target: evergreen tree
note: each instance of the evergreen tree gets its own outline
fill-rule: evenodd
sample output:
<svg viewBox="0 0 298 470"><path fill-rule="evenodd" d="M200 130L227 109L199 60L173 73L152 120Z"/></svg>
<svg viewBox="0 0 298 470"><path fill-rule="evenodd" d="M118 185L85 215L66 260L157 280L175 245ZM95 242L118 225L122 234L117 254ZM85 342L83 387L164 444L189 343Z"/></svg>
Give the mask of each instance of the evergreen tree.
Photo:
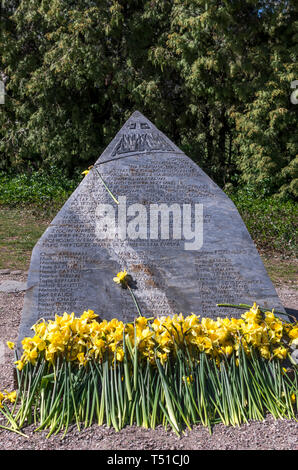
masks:
<svg viewBox="0 0 298 470"><path fill-rule="evenodd" d="M75 0L13 0L6 8L1 31L0 48L1 60L0 71L5 74L7 95L5 105L0 105L0 167L21 170L31 165L36 167L57 164L70 172L94 162L129 115L137 108L146 115L223 187L228 183L247 183L264 187L271 193L276 192L293 196L297 194L296 155L297 142L296 119L298 106L290 103L291 81L298 79L297 62L297 21L294 1L210 0Z"/></svg>

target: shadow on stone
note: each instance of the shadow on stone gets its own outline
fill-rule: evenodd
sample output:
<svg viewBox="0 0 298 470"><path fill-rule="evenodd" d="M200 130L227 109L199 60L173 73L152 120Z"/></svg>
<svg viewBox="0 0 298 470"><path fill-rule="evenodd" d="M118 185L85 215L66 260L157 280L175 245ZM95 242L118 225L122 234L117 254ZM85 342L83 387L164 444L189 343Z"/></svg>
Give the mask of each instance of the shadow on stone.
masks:
<svg viewBox="0 0 298 470"><path fill-rule="evenodd" d="M296 318L296 321L298 321L298 310L285 307L284 307L286 311L287 314L291 315Z"/></svg>
<svg viewBox="0 0 298 470"><path fill-rule="evenodd" d="M138 290L137 281L132 278L132 276L128 275L127 275L126 279L129 287L133 290Z"/></svg>

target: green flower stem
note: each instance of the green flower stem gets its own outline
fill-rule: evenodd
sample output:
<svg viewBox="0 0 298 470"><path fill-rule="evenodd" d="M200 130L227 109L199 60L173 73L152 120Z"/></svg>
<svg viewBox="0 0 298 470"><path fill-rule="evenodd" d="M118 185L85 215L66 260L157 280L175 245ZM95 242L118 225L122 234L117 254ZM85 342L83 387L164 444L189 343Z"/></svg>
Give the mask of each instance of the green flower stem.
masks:
<svg viewBox="0 0 298 470"><path fill-rule="evenodd" d="M1 408L0 406L0 412L4 415L7 420L11 425L13 427L10 429L18 429L18 426L11 413L7 406L4 403Z"/></svg>
<svg viewBox="0 0 298 470"><path fill-rule="evenodd" d="M97 169L96 167L95 169L97 172L105 188L114 201L115 203L119 205L119 202L110 190L104 180L101 175Z"/></svg>
<svg viewBox="0 0 298 470"><path fill-rule="evenodd" d="M131 288L129 287L131 286L127 286L128 289L130 293L136 307L138 312L139 316L142 316L141 311L135 296Z"/></svg>
<svg viewBox="0 0 298 470"><path fill-rule="evenodd" d="M239 305L234 304L224 303L219 303L221 304L216 304L217 307L225 307L243 309L248 309L252 308L252 306L248 304L237 304ZM286 317L287 316L293 318L295 322L296 320L296 318L290 314L277 311L274 308L274 314L282 315ZM268 312L268 309L258 306L259 310L263 313Z"/></svg>
<svg viewBox="0 0 298 470"><path fill-rule="evenodd" d="M3 429L11 431L16 433L24 437L29 438L29 436L16 429L7 427L2 425L0 425L0 428Z"/></svg>

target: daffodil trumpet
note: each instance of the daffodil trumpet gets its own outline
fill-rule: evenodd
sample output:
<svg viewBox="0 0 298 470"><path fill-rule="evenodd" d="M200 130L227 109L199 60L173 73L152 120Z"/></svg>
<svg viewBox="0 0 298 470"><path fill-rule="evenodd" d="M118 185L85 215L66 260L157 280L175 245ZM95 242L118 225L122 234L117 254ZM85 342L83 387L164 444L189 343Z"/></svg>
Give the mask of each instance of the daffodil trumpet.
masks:
<svg viewBox="0 0 298 470"><path fill-rule="evenodd" d="M114 282L120 286L125 289L128 287L130 279L130 277L127 272L128 271L124 270L117 273L117 274L113 279Z"/></svg>

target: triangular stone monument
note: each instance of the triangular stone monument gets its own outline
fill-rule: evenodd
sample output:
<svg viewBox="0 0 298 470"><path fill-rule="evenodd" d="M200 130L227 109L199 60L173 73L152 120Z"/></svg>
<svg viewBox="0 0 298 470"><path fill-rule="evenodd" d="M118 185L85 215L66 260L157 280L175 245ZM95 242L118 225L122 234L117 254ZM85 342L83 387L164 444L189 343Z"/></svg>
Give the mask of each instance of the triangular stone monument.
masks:
<svg viewBox="0 0 298 470"><path fill-rule="evenodd" d="M215 317L228 315L239 316L241 311L216 307L217 303L257 303L269 309L284 310L251 238L235 206L225 193L191 160L144 116L136 111L131 116L54 219L33 250L19 335L19 339L32 334L30 327L40 318L48 319L64 312L80 314L89 307L106 320L114 318L130 321L137 315L131 296L113 282L113 277L125 268L136 282L135 294L144 317L178 313Z"/></svg>

